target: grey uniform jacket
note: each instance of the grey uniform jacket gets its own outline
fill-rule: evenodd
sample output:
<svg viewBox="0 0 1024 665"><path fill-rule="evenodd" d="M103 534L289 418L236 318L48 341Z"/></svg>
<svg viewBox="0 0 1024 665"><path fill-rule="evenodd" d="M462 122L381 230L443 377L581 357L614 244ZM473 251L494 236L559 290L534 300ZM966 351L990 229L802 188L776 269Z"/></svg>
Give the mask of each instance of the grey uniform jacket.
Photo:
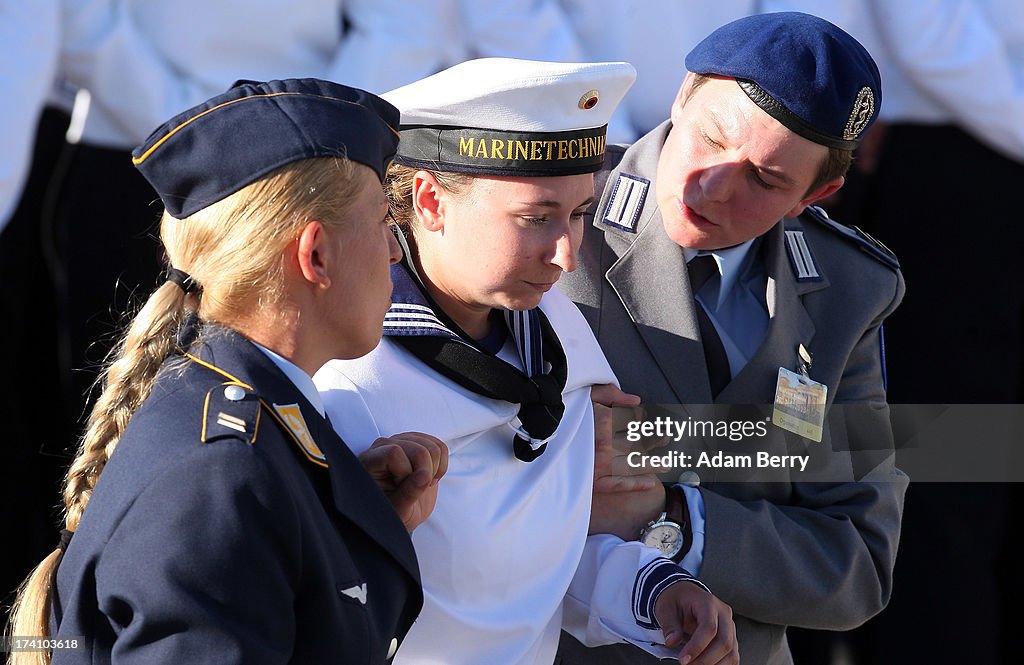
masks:
<svg viewBox="0 0 1024 665"><path fill-rule="evenodd" d="M786 625L838 630L853 628L883 609L889 598L907 477L892 466L891 455L876 452L893 445L884 388L881 324L903 299L904 281L894 261L872 242L842 226L806 215L781 221L763 236L760 256L767 276L766 301L770 319L766 337L757 352L719 395L716 403L771 405L780 367L796 370L799 343L814 354L811 378L828 385L828 417L822 442L815 445L769 425L781 449L813 445L836 451L875 449L865 454L833 452L823 482L793 482L784 475L769 482L716 483L702 474L701 490L706 514L702 578L735 612L742 663L781 665L792 662L785 639ZM654 193L655 169L670 124L666 122L625 151L614 146L596 182L600 196L592 225L587 223L577 271L563 275L558 284L584 312L624 390L640 395L648 404L710 404L712 397L682 250L666 236ZM610 195L621 173L650 184L634 222L611 224L605 219ZM655 662L627 645L587 650L564 634L560 654L565 664ZM796 231L803 242L787 250L786 231Z"/></svg>

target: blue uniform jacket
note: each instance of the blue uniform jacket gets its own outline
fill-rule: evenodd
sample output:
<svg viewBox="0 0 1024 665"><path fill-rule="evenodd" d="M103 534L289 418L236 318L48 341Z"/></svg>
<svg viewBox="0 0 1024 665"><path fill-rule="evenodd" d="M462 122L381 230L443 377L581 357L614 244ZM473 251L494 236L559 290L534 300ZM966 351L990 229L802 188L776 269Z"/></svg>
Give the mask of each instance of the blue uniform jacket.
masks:
<svg viewBox="0 0 1024 665"><path fill-rule="evenodd" d="M384 663L404 636L423 603L419 573L410 538L390 504L340 438L295 387L259 349L233 331L208 326L200 344L166 362L151 395L133 417L105 469L58 570L51 622L54 637L86 638L77 650L56 649L53 663Z"/></svg>

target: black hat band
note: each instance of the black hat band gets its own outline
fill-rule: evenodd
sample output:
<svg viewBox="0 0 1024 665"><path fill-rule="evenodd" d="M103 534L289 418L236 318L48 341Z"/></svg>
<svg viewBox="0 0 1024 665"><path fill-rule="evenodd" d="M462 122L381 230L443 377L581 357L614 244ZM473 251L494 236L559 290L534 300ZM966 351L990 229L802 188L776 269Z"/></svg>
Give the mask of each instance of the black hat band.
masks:
<svg viewBox="0 0 1024 665"><path fill-rule="evenodd" d="M584 174L597 171L603 163L606 145L606 126L562 132L517 132L470 128L457 128L429 126L403 127L396 161L407 166L477 174L534 177Z"/></svg>
<svg viewBox="0 0 1024 665"><path fill-rule="evenodd" d="M737 79L737 84L756 105L793 132L813 142L832 148L847 150L853 150L859 143L858 139L849 140L833 136L820 132L784 106L776 100L757 84L748 80Z"/></svg>

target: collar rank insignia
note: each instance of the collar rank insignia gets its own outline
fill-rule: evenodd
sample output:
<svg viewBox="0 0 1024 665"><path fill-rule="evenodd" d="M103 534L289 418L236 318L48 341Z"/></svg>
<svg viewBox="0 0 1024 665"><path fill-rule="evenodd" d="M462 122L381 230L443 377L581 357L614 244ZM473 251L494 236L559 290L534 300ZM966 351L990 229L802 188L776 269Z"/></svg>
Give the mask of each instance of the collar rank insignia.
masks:
<svg viewBox="0 0 1024 665"><path fill-rule="evenodd" d="M260 402L257 394L235 382L218 385L207 392L204 404L204 417L201 441L207 443L228 438L243 440L250 444L255 442L260 420Z"/></svg>
<svg viewBox="0 0 1024 665"><path fill-rule="evenodd" d="M650 184L649 180L634 175L620 174L614 184L600 222L631 233L636 233L636 228Z"/></svg>
<svg viewBox="0 0 1024 665"><path fill-rule="evenodd" d="M802 230L785 230L786 248L797 282L818 281L822 279Z"/></svg>
<svg viewBox="0 0 1024 665"><path fill-rule="evenodd" d="M310 460L322 466L326 466L326 457L317 445L309 431L298 404L291 404L285 405L273 404L273 408L277 415Z"/></svg>

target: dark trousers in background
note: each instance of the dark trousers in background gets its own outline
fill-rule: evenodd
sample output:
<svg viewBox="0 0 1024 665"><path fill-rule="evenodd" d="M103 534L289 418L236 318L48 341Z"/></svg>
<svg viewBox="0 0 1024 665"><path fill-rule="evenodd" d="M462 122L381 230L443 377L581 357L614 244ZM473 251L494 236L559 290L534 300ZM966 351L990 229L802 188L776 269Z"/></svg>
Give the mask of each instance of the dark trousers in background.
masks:
<svg viewBox="0 0 1024 665"><path fill-rule="evenodd" d="M52 209L53 202L46 194L65 143L64 136L69 119L66 113L48 108L38 124L32 167L18 206L0 236L0 309L5 323L0 327L0 345L6 356L5 378L0 384L0 422L5 423L0 454L6 477L0 488L3 524L7 525L6 552L0 574L0 601L6 609L13 600L13 591L32 568L57 545L61 479L69 459L66 450L72 442L71 411L59 365L56 289L49 267L54 249L50 227L43 224L44 212Z"/></svg>
<svg viewBox="0 0 1024 665"><path fill-rule="evenodd" d="M833 215L842 222L863 225L898 255L908 284L904 302L886 323L889 403L998 404L1024 402L1024 282L1019 273L1024 251L1024 222L1018 194L1024 181L1024 165L997 154L955 127L889 126L877 173L845 190L843 210ZM891 604L881 615L848 637L858 665L983 663L997 665L1020 662L1019 646L1014 639L1021 625L1024 581L1019 563L1024 497L1020 484L950 483L914 483L911 477ZM791 631L796 665L823 664L823 636Z"/></svg>
<svg viewBox="0 0 1024 665"><path fill-rule="evenodd" d="M158 236L158 222L162 206L152 189L132 164L130 152L82 145L67 146L69 154L67 169L55 186L58 193L54 224L57 230L58 278L58 299L61 311L62 351L71 380L70 389L73 400L83 404L81 397L89 391L108 353L116 341L122 328L155 288L162 265L162 250Z"/></svg>
<svg viewBox="0 0 1024 665"><path fill-rule="evenodd" d="M4 484L3 506L15 546L0 577L0 593L9 605L9 593L57 543L61 514L60 482L75 452L92 400L87 395L128 313L134 312L156 285L162 266L157 222L162 208L154 192L132 165L130 152L67 144L64 139L67 115L49 110L40 122L32 172L17 212L0 238L0 290L5 318L2 347L9 356L9 379L4 383L2 404L6 432L3 452L11 482Z"/></svg>

